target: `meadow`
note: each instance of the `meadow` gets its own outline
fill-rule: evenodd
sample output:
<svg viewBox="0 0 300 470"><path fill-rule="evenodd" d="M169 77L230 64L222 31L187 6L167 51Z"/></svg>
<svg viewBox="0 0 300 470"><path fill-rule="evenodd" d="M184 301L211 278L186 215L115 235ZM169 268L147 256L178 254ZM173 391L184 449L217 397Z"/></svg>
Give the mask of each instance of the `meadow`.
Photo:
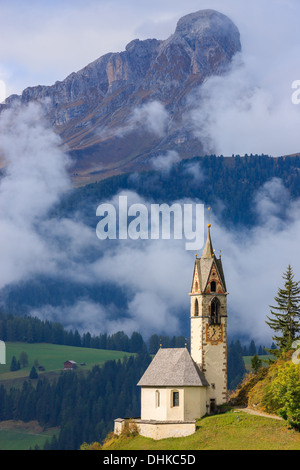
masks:
<svg viewBox="0 0 300 470"><path fill-rule="evenodd" d="M71 359L77 363L77 370L89 370L96 364L100 365L109 360L117 360L132 354L127 352L77 347L44 343L6 342L6 365L0 365L0 384L6 381L28 378L31 369L36 360L38 365L44 367L45 371L37 373L41 374L58 373L64 368L64 362ZM26 353L28 357L28 365L16 371L10 372L10 366L13 355L18 360L22 352ZM86 365L79 366L84 363Z"/></svg>
<svg viewBox="0 0 300 470"><path fill-rule="evenodd" d="M300 450L300 433L294 430L289 429L288 425L283 421L267 417L252 415L242 411L233 409L224 413L216 415L206 416L197 422L197 431L189 437L164 439L157 441L137 435L128 437L123 435L118 438L110 436L103 446L103 450L153 450L157 451L162 450L260 450Z"/></svg>
<svg viewBox="0 0 300 470"><path fill-rule="evenodd" d="M51 441L51 439L54 434L58 434L59 430L58 428L50 428L46 430L42 428L36 421L33 421L26 423L19 421L11 421L0 422L0 450L26 450L33 449L37 446L42 449L46 441L46 440Z"/></svg>

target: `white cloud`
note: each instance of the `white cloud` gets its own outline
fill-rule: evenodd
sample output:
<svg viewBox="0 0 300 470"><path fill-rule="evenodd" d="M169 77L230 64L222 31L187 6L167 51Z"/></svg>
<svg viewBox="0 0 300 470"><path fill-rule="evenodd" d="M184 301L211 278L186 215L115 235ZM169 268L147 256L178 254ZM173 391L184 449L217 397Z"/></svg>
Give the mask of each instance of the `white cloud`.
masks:
<svg viewBox="0 0 300 470"><path fill-rule="evenodd" d="M174 164L180 162L180 158L179 153L173 150L169 150L164 154L158 155L157 157L153 157L151 160L151 164L154 169L163 172L169 172L169 171Z"/></svg>
<svg viewBox="0 0 300 470"><path fill-rule="evenodd" d="M59 148L60 139L47 126L43 120L42 108L34 103L25 108L13 108L2 113L0 117L0 144L1 154L5 157L7 164L5 177L0 181L0 222L1 226L0 239L0 250L3 269L0 284L0 288L11 282L22 279L31 273L42 270L46 268L51 269L51 259L44 240L38 233L37 228L49 210L59 199L63 192L70 188L70 183L66 170L68 163L68 158Z"/></svg>
<svg viewBox="0 0 300 470"><path fill-rule="evenodd" d="M103 128L97 132L102 138L113 137L122 137L136 130L149 133L159 137L163 137L167 130L169 119L169 115L163 104L158 101L151 101L138 107L134 108L128 118L127 122L122 127L114 128L112 131L108 128Z"/></svg>
<svg viewBox="0 0 300 470"><path fill-rule="evenodd" d="M251 9L245 7L245 3L233 1L223 2L212 2L212 7L219 5L222 12L229 15L237 25L241 34L242 52L235 57L230 72L225 75L212 77L190 98L194 109L189 117L195 134L204 145L206 152L226 155L239 154L269 154L275 156L299 152L300 145L299 133L300 117L300 106L292 103L292 84L299 76L296 57L300 55L300 44L297 38L297 17L300 6L296 1L284 2L280 0L273 2L266 0L251 2Z"/></svg>
<svg viewBox="0 0 300 470"><path fill-rule="evenodd" d="M213 77L205 82L202 88L198 90L198 104L191 113L192 126L195 134L204 145L206 152L227 155L237 154L241 155L248 154L266 154L278 156L297 152L300 147L300 142L298 130L300 123L300 109L291 102L292 91L291 86L292 81L285 80L279 92L271 87L263 84L261 80L253 77L252 66L260 67L260 65L247 62L240 63L239 56L233 63L231 72L224 76Z"/></svg>
<svg viewBox="0 0 300 470"><path fill-rule="evenodd" d="M111 316L116 317L116 308L112 305L105 307L88 299L80 299L75 304L67 306L58 306L46 305L39 309L35 309L31 311L31 315L44 321L50 319L56 322L63 323L65 328L74 330L77 329L80 334L89 331L93 336L93 334L97 335L105 332L111 334L121 330L128 334L133 332L130 320L127 327L126 320L122 319L116 320L110 320Z"/></svg>
<svg viewBox="0 0 300 470"><path fill-rule="evenodd" d="M149 132L161 137L166 133L169 117L168 113L165 108L160 102L156 101L152 101L134 109L132 117L132 125L136 127L139 126L143 127Z"/></svg>

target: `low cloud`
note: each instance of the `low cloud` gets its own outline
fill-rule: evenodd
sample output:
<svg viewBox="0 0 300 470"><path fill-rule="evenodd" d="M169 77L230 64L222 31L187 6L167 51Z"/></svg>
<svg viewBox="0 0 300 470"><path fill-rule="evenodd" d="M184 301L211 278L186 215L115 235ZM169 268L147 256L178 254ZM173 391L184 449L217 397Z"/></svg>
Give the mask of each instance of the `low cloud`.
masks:
<svg viewBox="0 0 300 470"><path fill-rule="evenodd" d="M212 208L211 222L212 226L212 237L216 255L221 251L228 292L228 313L229 335L249 339L253 338L268 347L271 343L272 332L265 322L278 288L282 286L282 275L289 263L293 266L296 279L300 279L300 257L298 253L298 234L300 230L300 200L291 202L289 191L277 177L262 186L253 200L253 210L257 216L257 225L249 229L228 229L220 223ZM107 309L99 304L99 310L103 328L111 332L119 327L129 333L135 330L140 331L145 338L154 333L163 334L181 334L184 326L188 332L190 302L188 294L191 282L194 263L194 253L185 250L184 240L117 240L112 244L108 241L104 244L98 240L102 255L83 266L78 265L74 268L77 273L85 272L86 282L110 282L119 290L127 292L129 297L125 318L118 320L111 307ZM73 316L73 324L78 321L78 325L86 327L93 324L93 313ZM150 204L134 192L128 192L128 200L132 202ZM77 302L74 306L75 311L79 311ZM99 326L99 322L95 320L94 328ZM87 308L81 312L89 312ZM199 257L202 250L198 250Z"/></svg>
<svg viewBox="0 0 300 470"><path fill-rule="evenodd" d="M194 253L185 250L185 240L99 240L96 235L96 227L88 227L81 218L49 218L49 211L71 187L67 172L68 156L60 150L60 140L44 123L42 108L36 105L23 108L16 108L2 114L0 120L1 150L5 155L8 163L6 174L0 182L0 220L1 288L47 274L57 280L80 283L87 286L100 286L110 282L116 290L128 293L128 302L124 307L120 316L119 308L112 302L107 306L88 297L78 299L71 305L45 305L38 309L32 309L31 314L46 319L60 321L66 326L96 333L123 330L128 334L135 330L141 332L145 338L154 333L167 334L181 334L183 326L189 328L189 293L194 263ZM300 279L300 257L298 247L298 237L300 230L300 200L292 200L289 192L280 179L276 178L269 181L260 188L253 201L253 210L257 218L257 224L249 229L230 229L221 225L212 206L212 238L217 257L221 249L228 292L228 312L229 334L253 338L267 345L271 342L271 332L265 321L274 297L282 283L281 276L289 263L294 267L295 279ZM129 203L152 204L133 191L126 191ZM116 202L119 195L115 195L110 202Z"/></svg>
<svg viewBox="0 0 300 470"><path fill-rule="evenodd" d="M131 120L131 125L134 127L140 127L145 128L145 130L158 136L161 137L166 133L169 117L168 113L162 103L158 101L153 101L134 109Z"/></svg>
<svg viewBox="0 0 300 470"><path fill-rule="evenodd" d="M158 101L151 101L138 107L134 108L128 118L127 122L122 126L112 129L108 128L100 129L97 134L104 138L119 137L121 138L132 132L138 130L141 132L146 132L154 135L158 137L163 137L167 131L169 119L169 115L163 104Z"/></svg>
<svg viewBox="0 0 300 470"><path fill-rule="evenodd" d="M44 239L39 234L39 226L45 218L49 210L70 187L70 182L67 174L68 158L59 148L60 141L56 134L49 129L43 118L43 107L36 104L31 104L25 108L15 107L2 113L0 117L0 150L5 159L7 164L5 176L0 183L0 255L3 269L0 280L0 288L12 282L26 279L30 274L43 271L52 268L52 261Z"/></svg>
<svg viewBox="0 0 300 470"><path fill-rule="evenodd" d="M197 184L198 185L206 180L206 176L205 172L202 167L200 161L192 161L190 162L186 162L183 169L184 173L190 177L190 184Z"/></svg>
<svg viewBox="0 0 300 470"><path fill-rule="evenodd" d="M268 0L252 1L250 12L242 3L235 0L221 1L211 1L211 7L218 9L227 15L235 22L241 34L242 51L234 57L229 71L224 75L210 77L197 92L192 94L189 104L192 108L192 112L187 114L187 120L194 134L204 146L204 152L227 156L264 153L273 156L287 155L299 152L300 146L299 130L300 122L300 106L292 103L292 83L299 78L299 72L295 58L299 57L300 49L299 42L296 38L297 18L300 6L298 2L291 0L287 8L286 2L279 0L272 3Z"/></svg>
<svg viewBox="0 0 300 470"><path fill-rule="evenodd" d="M177 152L173 150L169 150L164 154L158 155L157 157L153 157L151 160L151 164L153 168L155 170L167 173L169 172L172 166L180 161L180 157L178 153Z"/></svg>
<svg viewBox="0 0 300 470"><path fill-rule="evenodd" d="M66 306L58 306L46 305L41 308L32 310L31 315L38 318L43 321L51 319L51 321L62 323L66 329L76 329L81 334L88 331L92 334L98 334L103 333L112 334L118 331L123 331L128 334L132 333L136 325L131 319L127 320L123 318L118 319L115 305L104 306L89 299L80 299L75 304Z"/></svg>

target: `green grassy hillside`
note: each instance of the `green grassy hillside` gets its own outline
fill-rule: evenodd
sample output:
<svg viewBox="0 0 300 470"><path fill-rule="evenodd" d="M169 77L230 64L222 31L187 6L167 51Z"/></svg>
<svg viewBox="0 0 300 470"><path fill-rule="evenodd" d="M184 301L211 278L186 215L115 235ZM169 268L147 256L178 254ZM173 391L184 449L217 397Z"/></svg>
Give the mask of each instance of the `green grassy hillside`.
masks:
<svg viewBox="0 0 300 470"><path fill-rule="evenodd" d="M197 430L193 435L182 438L174 438L164 439L157 441L137 435L129 437L123 436L118 437L110 435L101 448L106 451L121 450L213 450L300 450L300 433L294 430L289 429L285 421L275 419L252 415L239 410L232 410L225 413L211 416L206 416L197 422Z"/></svg>
<svg viewBox="0 0 300 470"><path fill-rule="evenodd" d="M72 360L78 363L78 370L86 370L97 364L103 364L105 361L122 359L126 355L130 355L131 353L116 351L87 348L41 343L6 342L6 365L0 365L0 382L15 379L22 379L27 378L35 361L41 366L45 367L45 372L38 372L43 374L59 372L63 369L65 360ZM20 370L12 372L10 370L11 361L13 356L18 360L22 352L26 352L28 359L28 365ZM81 363L85 363L85 366L80 366Z"/></svg>
<svg viewBox="0 0 300 470"><path fill-rule="evenodd" d="M5 421L0 423L0 450L27 450L31 448L33 449L37 446L42 449L47 439L50 441L53 435L59 433L57 428L44 429L35 421L25 423L21 421Z"/></svg>

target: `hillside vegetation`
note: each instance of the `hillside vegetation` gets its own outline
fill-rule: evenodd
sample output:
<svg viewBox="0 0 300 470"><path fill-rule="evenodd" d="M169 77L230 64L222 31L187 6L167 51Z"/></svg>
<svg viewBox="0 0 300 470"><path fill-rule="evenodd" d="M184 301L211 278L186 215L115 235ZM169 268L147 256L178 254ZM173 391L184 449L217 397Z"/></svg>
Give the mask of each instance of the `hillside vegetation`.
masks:
<svg viewBox="0 0 300 470"><path fill-rule="evenodd" d="M282 356L268 367L261 367L256 374L252 372L245 377L242 383L235 393L231 396L231 402L236 405L248 406L250 408L273 414L280 416L288 422L290 426L300 432L300 364L294 363L291 359L292 352L291 351Z"/></svg>
<svg viewBox="0 0 300 470"><path fill-rule="evenodd" d="M174 438L164 439L157 441L137 435L117 437L113 435L108 436L102 447L98 446L98 449L107 451L120 450L207 450L300 450L300 433L294 430L289 429L286 422L259 416L251 415L239 410L232 410L225 413L211 416L206 416L197 422L197 430L193 435L182 438ZM97 448L96 444L89 446L83 445L81 449Z"/></svg>

